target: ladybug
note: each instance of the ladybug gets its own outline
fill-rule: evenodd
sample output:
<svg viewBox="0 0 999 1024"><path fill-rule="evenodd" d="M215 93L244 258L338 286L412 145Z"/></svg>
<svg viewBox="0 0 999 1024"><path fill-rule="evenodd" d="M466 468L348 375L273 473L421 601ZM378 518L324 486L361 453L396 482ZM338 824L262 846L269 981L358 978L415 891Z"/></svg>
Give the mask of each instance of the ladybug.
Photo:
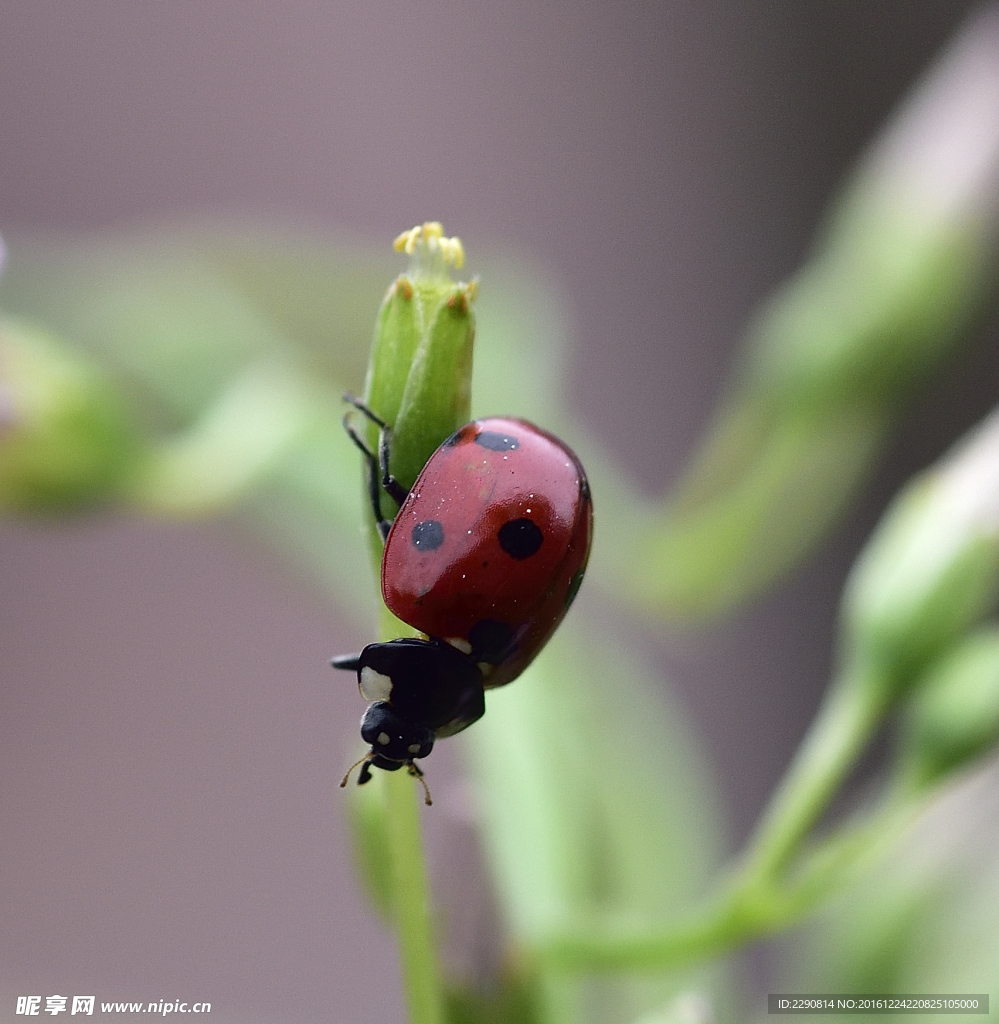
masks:
<svg viewBox="0 0 999 1024"><path fill-rule="evenodd" d="M360 654L334 658L332 666L356 672L361 695L370 703L361 721L361 735L372 749L346 773L342 786L359 763L358 785L370 781L372 766L391 772L404 767L422 783L422 773L413 761L428 756L436 740L462 731L485 713L484 691L511 682L531 663L555 630L576 596L587 564L593 528L592 500L585 472L576 456L559 438L524 420L496 416L472 421L451 435L431 456L409 492L388 472L392 428L360 402L348 395L344 399L379 427L378 453L373 453L344 416L345 429L367 460L370 499L384 544L381 574L382 599L394 615L423 634L368 645ZM381 488L401 506L392 523L381 517Z"/></svg>

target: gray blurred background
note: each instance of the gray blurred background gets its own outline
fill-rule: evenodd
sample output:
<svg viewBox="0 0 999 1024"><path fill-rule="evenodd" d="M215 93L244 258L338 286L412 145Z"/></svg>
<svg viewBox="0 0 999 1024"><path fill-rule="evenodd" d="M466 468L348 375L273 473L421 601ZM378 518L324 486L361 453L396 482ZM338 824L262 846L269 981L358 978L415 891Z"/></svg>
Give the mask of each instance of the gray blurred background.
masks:
<svg viewBox="0 0 999 1024"><path fill-rule="evenodd" d="M287 215L316 229L388 242L402 229L433 217L464 239L474 271L476 251L502 250L534 263L560 284L573 318L572 407L649 494L673 481L708 415L748 313L803 257L825 204L867 140L972 5L962 0L791 3L602 2L554 5L514 0L444 3L179 0L156 4L3 0L0 13L0 232L77 231L217 213ZM0 1020L14 1007L6 994L96 994L99 999L210 999L216 1019L377 1022L402 1019L392 944L354 890L336 780L359 713L356 694L334 686L323 658L365 640L276 562L221 523L200 530L117 520L0 527L0 815L4 913L0 919ZM738 839L748 829L810 719L828 672L836 597L853 554L891 492L989 407L998 368L995 320L917 405L864 504L807 568L735 620L691 635L643 638L677 686L711 752Z"/></svg>

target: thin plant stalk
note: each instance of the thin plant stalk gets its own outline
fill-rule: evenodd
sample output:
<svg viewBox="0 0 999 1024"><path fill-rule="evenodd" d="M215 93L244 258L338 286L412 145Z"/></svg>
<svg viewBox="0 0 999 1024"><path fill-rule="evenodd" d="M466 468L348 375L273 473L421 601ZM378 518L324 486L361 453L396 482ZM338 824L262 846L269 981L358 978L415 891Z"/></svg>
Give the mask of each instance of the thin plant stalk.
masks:
<svg viewBox="0 0 999 1024"><path fill-rule="evenodd" d="M782 786L775 795L756 836L735 871L702 906L660 930L617 928L604 922L555 936L540 950L540 957L550 964L576 970L646 968L668 969L716 957L753 939L776 932L801 919L839 884L845 872L875 843L883 817L896 819L899 801L891 800L872 819L875 823L837 835L808 857L793 876L789 870L810 832L877 727L890 703L887 691L870 672L855 669L834 685L803 743Z"/></svg>
<svg viewBox="0 0 999 1024"><path fill-rule="evenodd" d="M403 978L403 986L411 1024L442 1024L443 1018L436 938L433 931L430 904L430 889L422 843L418 803L419 795L414 780L404 771L385 774L387 826L394 898L395 923Z"/></svg>
<svg viewBox="0 0 999 1024"><path fill-rule="evenodd" d="M817 845L807 853L792 877L779 881L735 875L709 901L664 928L631 931L598 925L555 936L537 950L540 960L549 967L573 971L671 970L714 959L750 942L781 931L802 921L830 895L840 890L862 865L870 862L895 842L923 806L921 795L897 786L873 812Z"/></svg>
<svg viewBox="0 0 999 1024"><path fill-rule="evenodd" d="M772 799L748 851L744 857L742 873L750 885L773 878L787 865L840 786L881 721L889 703L883 687L874 684L873 679L850 676L833 685L783 781Z"/></svg>

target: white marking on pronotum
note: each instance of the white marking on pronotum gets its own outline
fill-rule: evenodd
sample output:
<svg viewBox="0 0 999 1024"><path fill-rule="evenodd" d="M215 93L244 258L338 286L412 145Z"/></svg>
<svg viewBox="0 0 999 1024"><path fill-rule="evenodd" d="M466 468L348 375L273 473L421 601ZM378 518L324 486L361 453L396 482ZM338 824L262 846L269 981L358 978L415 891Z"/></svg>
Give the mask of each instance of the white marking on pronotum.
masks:
<svg viewBox="0 0 999 1024"><path fill-rule="evenodd" d="M381 745L388 745L390 742L390 738L388 734L384 732L380 732L377 738L377 742Z"/></svg>
<svg viewBox="0 0 999 1024"><path fill-rule="evenodd" d="M420 748L420 744L414 743L407 747L408 752L415 754L419 752Z"/></svg>
<svg viewBox="0 0 999 1024"><path fill-rule="evenodd" d="M362 697L368 701L386 701L390 699L392 687L392 679L388 676L379 673L369 666L361 668L359 687Z"/></svg>
<svg viewBox="0 0 999 1024"><path fill-rule="evenodd" d="M446 642L460 651L465 654L470 654L473 646L467 640L460 638L446 638Z"/></svg>

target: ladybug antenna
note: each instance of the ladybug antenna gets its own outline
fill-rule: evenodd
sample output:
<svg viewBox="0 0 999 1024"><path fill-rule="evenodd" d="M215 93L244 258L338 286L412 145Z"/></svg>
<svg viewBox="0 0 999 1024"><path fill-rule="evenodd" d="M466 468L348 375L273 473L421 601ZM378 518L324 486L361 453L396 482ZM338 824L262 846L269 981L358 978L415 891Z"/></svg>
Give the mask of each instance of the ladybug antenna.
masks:
<svg viewBox="0 0 999 1024"><path fill-rule="evenodd" d="M362 785L370 780L370 767L374 759L374 752L370 752L352 764L345 774L340 783L340 788L345 788L354 769L363 764L357 784ZM424 778L424 774L412 760L406 763L408 774L418 781L424 790L426 806L432 806L432 800L430 792Z"/></svg>
<svg viewBox="0 0 999 1024"><path fill-rule="evenodd" d="M370 752L365 756L353 763L347 771L340 783L340 788L346 787L350 776L354 769L361 765L371 761L373 754Z"/></svg>
<svg viewBox="0 0 999 1024"><path fill-rule="evenodd" d="M424 778L424 774L419 767L418 768L413 761L407 762L407 772L420 783L423 788L425 796L425 806L432 806L432 801L429 789Z"/></svg>

